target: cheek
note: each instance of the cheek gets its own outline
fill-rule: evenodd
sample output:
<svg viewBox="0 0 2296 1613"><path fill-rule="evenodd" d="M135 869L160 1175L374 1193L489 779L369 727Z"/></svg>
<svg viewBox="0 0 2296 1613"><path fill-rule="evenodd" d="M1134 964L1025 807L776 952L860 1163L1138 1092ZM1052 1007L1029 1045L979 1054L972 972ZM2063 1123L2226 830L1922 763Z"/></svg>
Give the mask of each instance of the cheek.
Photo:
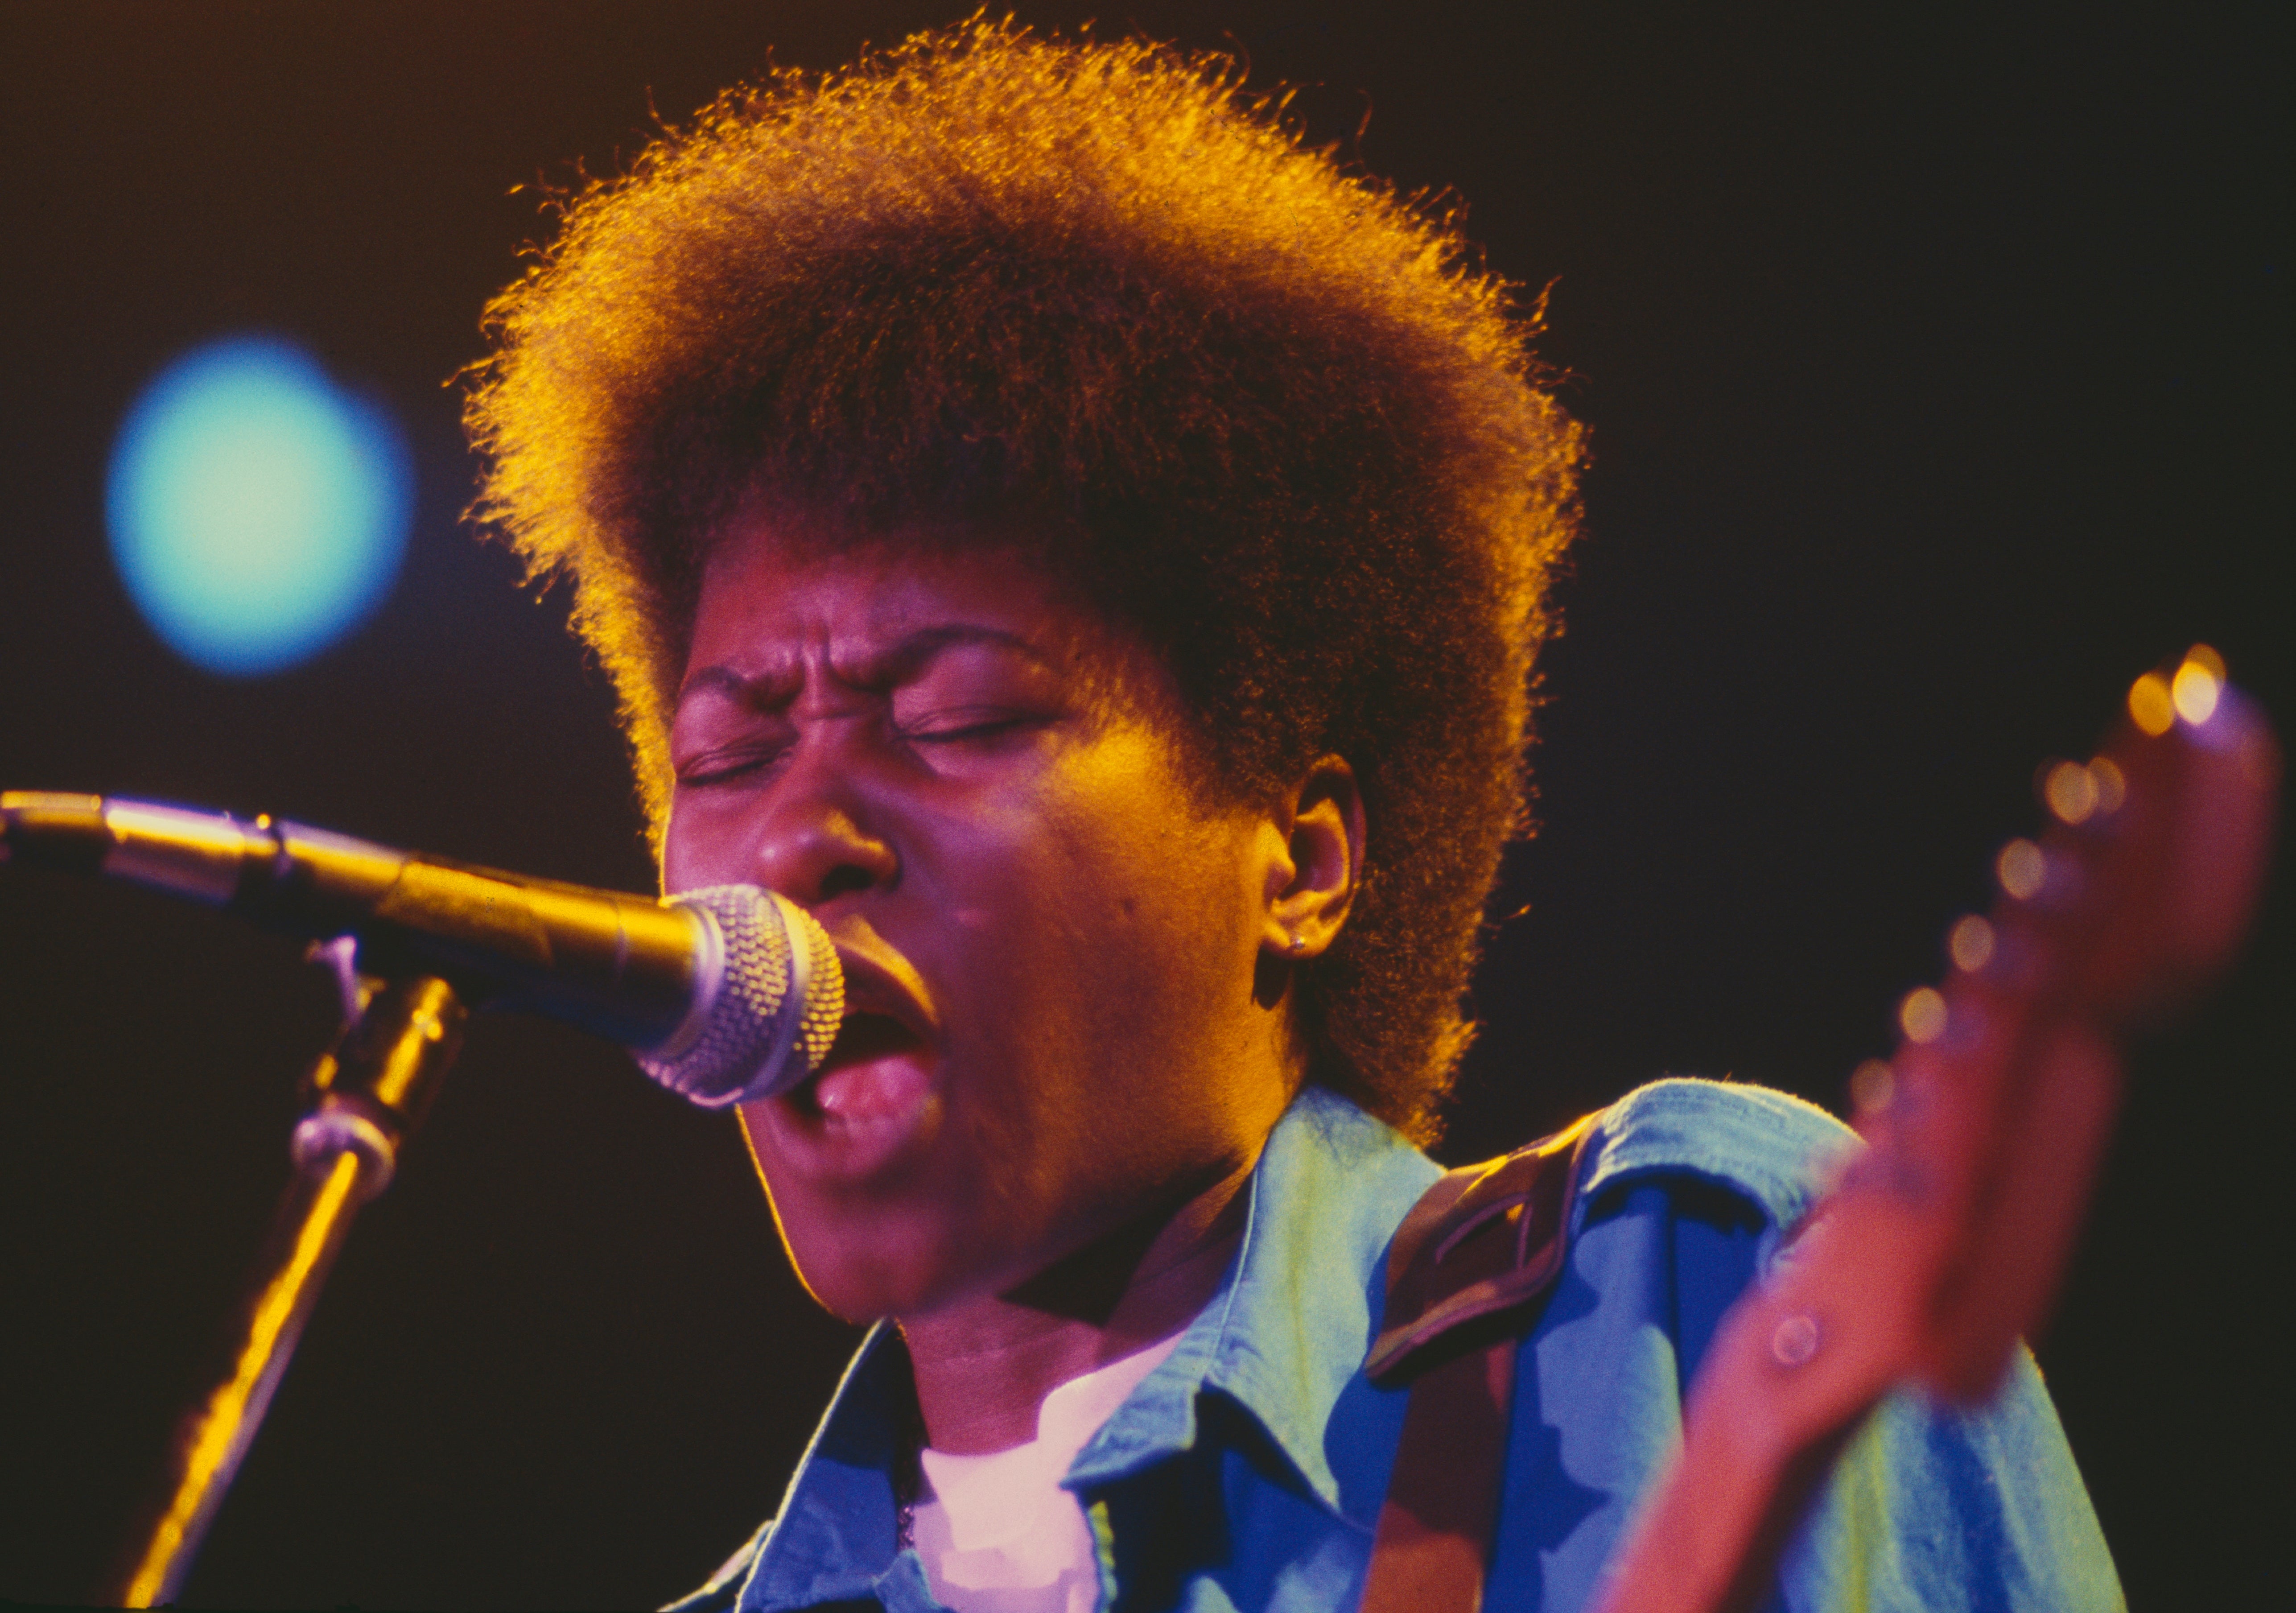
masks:
<svg viewBox="0 0 2296 1613"><path fill-rule="evenodd" d="M1039 798L1009 841L984 852L934 937L947 978L965 981L964 1029L981 1057L966 1061L998 1087L1012 1086L984 1126L1007 1122L1031 1134L1009 1140L1019 1155L1049 1169L1083 1168L1042 1157L1050 1150L1082 1145L1141 1159L1167 1147L1186 1148L1189 1128L1170 1112L1204 1077L1203 1063L1241 1053L1230 1036L1250 1002L1258 938L1242 831L1188 814L1162 774L1136 764L1128 770L1105 769Z"/></svg>
<svg viewBox="0 0 2296 1613"><path fill-rule="evenodd" d="M666 894L733 881L718 874L718 865L726 860L719 847L726 835L709 821L710 815L689 797L673 793L669 822L665 831L661 852L661 885Z"/></svg>
<svg viewBox="0 0 2296 1613"><path fill-rule="evenodd" d="M1142 805L1136 782L1100 757L1080 777L1064 774L936 825L929 924L945 970L968 983L970 1029L1027 1050L1034 1062L1083 1053L1075 1042L1119 1005L1158 995L1172 957L1213 916L1192 882L1169 819Z"/></svg>
<svg viewBox="0 0 2296 1613"><path fill-rule="evenodd" d="M787 823L789 806L760 790L698 788L674 791L661 848L661 874L664 891L679 891L729 884L761 884L759 852L778 823Z"/></svg>

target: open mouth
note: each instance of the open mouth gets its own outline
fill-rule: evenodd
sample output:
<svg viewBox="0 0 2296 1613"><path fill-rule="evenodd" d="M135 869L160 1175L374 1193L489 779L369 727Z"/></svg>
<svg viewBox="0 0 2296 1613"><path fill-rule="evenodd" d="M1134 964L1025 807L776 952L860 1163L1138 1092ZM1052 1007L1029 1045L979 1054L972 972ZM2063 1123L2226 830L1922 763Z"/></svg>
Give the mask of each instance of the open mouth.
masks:
<svg viewBox="0 0 2296 1613"><path fill-rule="evenodd" d="M922 1046L922 1039L901 1022L885 1014L859 1011L845 1017L819 1071L824 1073L854 1064L868 1062L894 1052L910 1051Z"/></svg>
<svg viewBox="0 0 2296 1613"><path fill-rule="evenodd" d="M808 1118L832 1116L852 1120L870 1118L882 1111L907 1107L922 1077L926 1043L917 1033L890 1015L864 1011L847 1015L820 1068L787 1096Z"/></svg>

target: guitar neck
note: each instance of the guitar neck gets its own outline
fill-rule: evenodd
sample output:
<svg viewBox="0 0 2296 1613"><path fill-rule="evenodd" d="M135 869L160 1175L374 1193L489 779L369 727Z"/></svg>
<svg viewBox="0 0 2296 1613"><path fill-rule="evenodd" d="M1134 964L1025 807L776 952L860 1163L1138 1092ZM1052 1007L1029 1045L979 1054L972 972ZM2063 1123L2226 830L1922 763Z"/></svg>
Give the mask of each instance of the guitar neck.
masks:
<svg viewBox="0 0 2296 1613"><path fill-rule="evenodd" d="M2099 757L2041 770L2046 830L2005 846L1994 866L2000 897L1988 914L1963 917L1948 931L1949 973L1900 1003L1901 1038L1891 1059L1862 1066L1851 1084L1863 1146L1792 1239L1776 1267L1724 1318L1687 1398L1681 1456L1653 1489L1612 1568L1597 1613L1733 1613L1753 1605L1836 1455L1883 1396L1906 1382L1964 1404L1989 1397L2018 1343L2044 1322L2077 1233L2120 1101L2124 1040L2184 1007L2234 954L2259 889L2274 821L2280 754L2268 727L2206 649L2194 649L2173 672L2147 674L2130 692L2127 715Z"/></svg>

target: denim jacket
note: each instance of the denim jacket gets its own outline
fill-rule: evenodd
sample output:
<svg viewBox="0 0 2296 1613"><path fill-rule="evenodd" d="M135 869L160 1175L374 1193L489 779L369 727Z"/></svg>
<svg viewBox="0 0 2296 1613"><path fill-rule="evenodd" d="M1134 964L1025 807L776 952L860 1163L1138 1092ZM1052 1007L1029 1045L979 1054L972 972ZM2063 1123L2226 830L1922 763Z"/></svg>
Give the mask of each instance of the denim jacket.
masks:
<svg viewBox="0 0 2296 1613"><path fill-rule="evenodd" d="M1359 1369L1381 1319L1388 1240L1440 1169L1386 1126L1327 1090L1308 1088L1275 1129L1254 1176L1242 1245L1220 1289L1171 1354L1084 1446L1062 1482L1083 1503L1099 1549L1103 1608L1318 1613L1356 1606L1399 1434L1406 1393L1371 1386ZM1669 1079L1640 1088L1604 1112L1585 1153L1569 1263L1521 1347L1500 1515L1483 1605L1488 1613L1570 1613L1586 1604L1641 1492L1680 1438L1680 1400L1720 1317L1816 1198L1817 1174L1850 1134L1819 1109L1760 1087ZM2101 1532L2038 1373L2022 1350L1992 1404L1961 1413L1905 1394L1888 1400L1851 1443L1781 1564L1773 1607L1792 1609L2109 1609L2124 1606ZM914 1613L937 1609L916 1554L899 1546L895 1480L909 1389L907 1355L896 1331L882 1324L865 1338L788 1488L782 1509L716 1577L671 1613L758 1613L840 1605Z"/></svg>

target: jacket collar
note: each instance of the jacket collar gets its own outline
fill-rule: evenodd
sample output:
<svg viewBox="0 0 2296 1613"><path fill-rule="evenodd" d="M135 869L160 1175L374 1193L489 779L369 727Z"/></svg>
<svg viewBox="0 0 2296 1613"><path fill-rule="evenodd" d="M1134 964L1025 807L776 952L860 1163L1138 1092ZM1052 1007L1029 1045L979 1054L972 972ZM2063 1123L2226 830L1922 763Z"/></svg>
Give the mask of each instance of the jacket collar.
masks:
<svg viewBox="0 0 2296 1613"><path fill-rule="evenodd" d="M1079 1454L1064 1481L1073 1490L1111 1483L1194 1444L1199 1395L1207 1391L1226 1395L1251 1416L1325 1505L1345 1517L1357 1511L1330 1464L1324 1438L1335 1405L1357 1373L1378 1325L1384 1296L1384 1251L1400 1219L1441 1171L1390 1129L1326 1088L1306 1087L1272 1133L1253 1177L1245 1232L1226 1281L1167 1361L1142 1384Z"/></svg>
<svg viewBox="0 0 2296 1613"><path fill-rule="evenodd" d="M1307 1086L1273 1130L1253 1175L1241 1247L1220 1288L1174 1349L1080 1452L1062 1482L1078 1492L1111 1484L1194 1445L1200 1395L1223 1394L1250 1416L1316 1495L1337 1515L1366 1530L1375 1523L1379 1497L1333 1472L1324 1432L1375 1334L1384 1295L1384 1250L1399 1220L1441 1171L1397 1134L1335 1093ZM895 1331L882 1322L866 1336L795 1475L738 1602L744 1613L761 1613L867 1595L906 1607L922 1581L913 1554L898 1552L893 1479L910 1363Z"/></svg>

